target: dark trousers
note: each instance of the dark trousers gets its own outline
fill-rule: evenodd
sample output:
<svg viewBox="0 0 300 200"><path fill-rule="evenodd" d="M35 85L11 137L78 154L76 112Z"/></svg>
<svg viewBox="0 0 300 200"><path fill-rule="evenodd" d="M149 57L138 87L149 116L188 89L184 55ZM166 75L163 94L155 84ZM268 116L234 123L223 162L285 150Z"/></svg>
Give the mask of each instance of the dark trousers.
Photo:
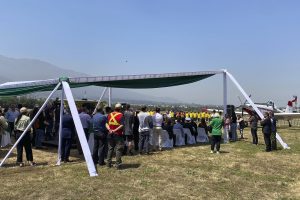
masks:
<svg viewBox="0 0 300 200"><path fill-rule="evenodd" d="M257 146L258 142L257 129L258 128L251 128L251 132L253 140L253 144L256 144Z"/></svg>
<svg viewBox="0 0 300 200"><path fill-rule="evenodd" d="M271 149L273 150L277 150L277 145L276 136L276 132L272 132L271 135Z"/></svg>
<svg viewBox="0 0 300 200"><path fill-rule="evenodd" d="M112 158L114 150L116 150L116 165L120 165L122 163L122 159L121 159L124 146L124 138L121 136L113 135L109 135L108 140L108 151L107 160L108 164L111 164L112 162Z"/></svg>
<svg viewBox="0 0 300 200"><path fill-rule="evenodd" d="M142 153L143 151L144 149L146 153L149 153L149 142L150 132L148 131L144 131L146 132L140 132L139 135L139 153Z"/></svg>
<svg viewBox="0 0 300 200"><path fill-rule="evenodd" d="M220 150L221 136L219 135L212 135L211 150L214 151L215 146L216 148L216 150L219 151Z"/></svg>
<svg viewBox="0 0 300 200"><path fill-rule="evenodd" d="M173 143L173 147L177 146L176 145L176 134L172 134Z"/></svg>
<svg viewBox="0 0 300 200"><path fill-rule="evenodd" d="M70 152L72 143L72 139L70 138L62 138L61 149L61 159L62 161L69 160Z"/></svg>
<svg viewBox="0 0 300 200"><path fill-rule="evenodd" d="M32 146L35 146L36 135L36 131L34 128L32 132L32 136L31 140Z"/></svg>
<svg viewBox="0 0 300 200"><path fill-rule="evenodd" d="M93 155L92 155L94 163L97 164L97 163L101 165L102 164L104 164L105 153L105 147L107 144L106 134L102 133L102 135L95 135L94 133L94 140Z"/></svg>
<svg viewBox="0 0 300 200"><path fill-rule="evenodd" d="M89 140L89 129L87 128L83 128L84 130L85 135L88 143Z"/></svg>
<svg viewBox="0 0 300 200"><path fill-rule="evenodd" d="M23 147L25 148L26 156L27 161L33 161L33 157L31 144L31 140L30 133L27 132L19 142L17 145L17 162L23 162ZM21 136L22 132L23 131L16 131L16 139L17 139Z"/></svg>
<svg viewBox="0 0 300 200"><path fill-rule="evenodd" d="M35 136L35 146L38 147L42 147L42 142L44 139L45 134L45 130L43 129L36 129L35 132L36 133Z"/></svg>
<svg viewBox="0 0 300 200"><path fill-rule="evenodd" d="M50 124L46 126L45 136L45 140L47 141L52 139L53 129L53 122L50 122Z"/></svg>
<svg viewBox="0 0 300 200"><path fill-rule="evenodd" d="M138 131L134 131L133 133L134 141L134 148L136 151L139 150L139 132Z"/></svg>
<svg viewBox="0 0 300 200"><path fill-rule="evenodd" d="M267 152L271 151L271 133L263 133L264 137L265 144L266 146L266 150Z"/></svg>
<svg viewBox="0 0 300 200"><path fill-rule="evenodd" d="M16 133L14 133L14 122L8 122L8 126L10 135L12 137L13 132L14 134L14 136L17 141L16 137Z"/></svg>

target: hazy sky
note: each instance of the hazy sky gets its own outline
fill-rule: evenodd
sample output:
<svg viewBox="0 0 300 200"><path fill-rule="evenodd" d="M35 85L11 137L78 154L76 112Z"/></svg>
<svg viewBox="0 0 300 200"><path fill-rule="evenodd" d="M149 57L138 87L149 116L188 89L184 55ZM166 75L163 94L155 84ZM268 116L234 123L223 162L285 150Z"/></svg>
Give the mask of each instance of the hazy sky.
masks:
<svg viewBox="0 0 300 200"><path fill-rule="evenodd" d="M234 1L226 0L127 0L111 1L35 0L2 0L0 8L0 55L17 58L33 58L47 61L60 67L83 72L93 75L112 75L214 70L225 68L232 73L248 93L252 94L253 100L261 102L271 99L281 106L285 104L293 95L300 95L300 64L300 1L282 0L238 0ZM208 104L222 104L222 76L218 76L193 84L165 89L143 90L138 91L157 96L166 96L189 102ZM237 95L241 96L229 81L229 103L238 104Z"/></svg>

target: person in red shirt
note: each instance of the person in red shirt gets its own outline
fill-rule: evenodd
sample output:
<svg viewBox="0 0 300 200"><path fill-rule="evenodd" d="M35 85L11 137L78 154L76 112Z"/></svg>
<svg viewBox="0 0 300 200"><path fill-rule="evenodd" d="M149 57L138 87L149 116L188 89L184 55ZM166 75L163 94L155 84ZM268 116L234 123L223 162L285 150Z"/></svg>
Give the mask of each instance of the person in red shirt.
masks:
<svg viewBox="0 0 300 200"><path fill-rule="evenodd" d="M120 112L121 108L121 104L117 103L115 106L115 110L108 115L108 119L106 125L106 127L108 131L108 137L107 135L108 143L108 144L107 166L110 167L112 166L112 156L115 149L116 151L116 169L120 169L122 161L122 159L121 158L124 146L123 130L124 124L124 117L122 113Z"/></svg>

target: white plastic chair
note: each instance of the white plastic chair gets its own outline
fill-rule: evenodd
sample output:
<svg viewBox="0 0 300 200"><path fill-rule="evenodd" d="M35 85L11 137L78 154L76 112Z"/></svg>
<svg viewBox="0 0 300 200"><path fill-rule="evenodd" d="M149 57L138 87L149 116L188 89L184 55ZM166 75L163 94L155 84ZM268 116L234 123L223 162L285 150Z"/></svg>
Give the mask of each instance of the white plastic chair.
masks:
<svg viewBox="0 0 300 200"><path fill-rule="evenodd" d="M202 128L198 127L197 130L198 134L197 138L197 142L201 142L204 143L209 142L209 139L206 133L204 128Z"/></svg>
<svg viewBox="0 0 300 200"><path fill-rule="evenodd" d="M195 144L196 143L195 138L191 133L190 129L188 128L183 128L185 135L187 135L187 144Z"/></svg>
<svg viewBox="0 0 300 200"><path fill-rule="evenodd" d="M173 148L173 140L171 139L169 139L169 135L167 131L165 130L163 130L162 133L162 147L165 148Z"/></svg>
<svg viewBox="0 0 300 200"><path fill-rule="evenodd" d="M177 146L181 146L185 145L184 139L184 135L182 133L180 129L173 129L173 134L175 134L176 138L175 145Z"/></svg>

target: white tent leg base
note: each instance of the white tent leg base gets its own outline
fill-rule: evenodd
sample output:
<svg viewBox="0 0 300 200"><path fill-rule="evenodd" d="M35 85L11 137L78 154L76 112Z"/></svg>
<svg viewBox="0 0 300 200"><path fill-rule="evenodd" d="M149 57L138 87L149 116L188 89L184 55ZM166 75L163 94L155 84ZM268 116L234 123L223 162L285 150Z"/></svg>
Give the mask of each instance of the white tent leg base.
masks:
<svg viewBox="0 0 300 200"><path fill-rule="evenodd" d="M86 162L90 176L98 176L93 160L91 154L86 138L84 132L81 122L73 96L69 85L67 82L63 81L62 80L63 89L65 93L68 103L73 119L78 136Z"/></svg>
<svg viewBox="0 0 300 200"><path fill-rule="evenodd" d="M277 133L276 134L276 138L284 149L290 149L290 147L282 140L281 136Z"/></svg>

